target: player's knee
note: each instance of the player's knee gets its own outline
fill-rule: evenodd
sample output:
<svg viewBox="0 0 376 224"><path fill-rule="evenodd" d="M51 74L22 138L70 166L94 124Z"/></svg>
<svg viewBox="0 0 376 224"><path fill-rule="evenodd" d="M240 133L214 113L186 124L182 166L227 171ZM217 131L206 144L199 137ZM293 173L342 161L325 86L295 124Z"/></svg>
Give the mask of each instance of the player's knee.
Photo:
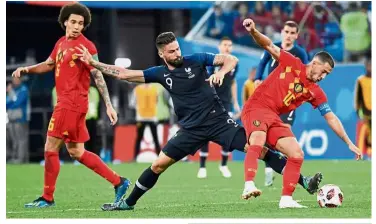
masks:
<svg viewBox="0 0 376 224"><path fill-rule="evenodd" d="M165 164L158 160L156 160L152 163L151 168L151 169L154 173L159 174L160 174L165 171L168 167L169 166Z"/></svg>
<svg viewBox="0 0 376 224"><path fill-rule="evenodd" d="M302 149L298 148L296 149L290 153L291 154L287 157L291 158L304 159L304 153Z"/></svg>
<svg viewBox="0 0 376 224"><path fill-rule="evenodd" d="M266 133L261 131L257 131L253 132L249 138L249 141L248 141L250 145L256 145L263 146L265 144L266 138Z"/></svg>
<svg viewBox="0 0 376 224"><path fill-rule="evenodd" d="M76 160L80 159L82 155L84 150L79 148L71 148L67 149L69 154L72 159L76 159Z"/></svg>

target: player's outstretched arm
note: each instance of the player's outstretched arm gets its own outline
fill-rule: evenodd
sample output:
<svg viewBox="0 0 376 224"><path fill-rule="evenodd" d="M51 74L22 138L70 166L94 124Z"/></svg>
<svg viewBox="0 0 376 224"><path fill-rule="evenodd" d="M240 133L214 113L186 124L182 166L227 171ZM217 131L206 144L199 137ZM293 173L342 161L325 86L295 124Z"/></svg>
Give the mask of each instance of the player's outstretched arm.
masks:
<svg viewBox="0 0 376 224"><path fill-rule="evenodd" d="M214 58L213 65L216 66L221 66L221 69L216 73L221 73L225 75L226 74L230 72L234 69L238 62L238 60L235 56L231 55L220 54L216 54Z"/></svg>
<svg viewBox="0 0 376 224"><path fill-rule="evenodd" d="M15 70L12 74L13 77L17 77L18 78L24 73L40 74L48 72L53 70L55 66L55 61L51 58L50 57L45 61L43 62L38 64L25 67L20 67Z"/></svg>
<svg viewBox="0 0 376 224"><path fill-rule="evenodd" d="M213 74L207 79L205 80L208 81L210 84L210 86L213 86L213 83L218 85L221 86L223 82L224 76L230 72L234 69L238 62L238 60L235 56L222 54L216 54L213 61L213 66L221 66L221 69L214 74Z"/></svg>
<svg viewBox="0 0 376 224"><path fill-rule="evenodd" d="M263 48L271 54L274 59L278 61L280 56L280 50L281 50L278 46L274 45L272 41L266 36L261 33L256 29L254 21L251 19L248 18L243 21L243 25L245 28L253 38L257 44Z"/></svg>
<svg viewBox="0 0 376 224"><path fill-rule="evenodd" d="M347 144L350 150L354 152L357 156L357 159L360 159L361 156L360 151L353 143L349 138L341 122L336 115L332 112L329 112L324 115L324 117L328 124L333 131Z"/></svg>
<svg viewBox="0 0 376 224"><path fill-rule="evenodd" d="M132 70L113 65L109 65L98 61L94 59L92 55L89 52L87 48L82 45L81 44L81 48L77 47L75 48L81 52L81 54L77 54L78 57L83 61L91 65L100 71L104 74L121 80L125 80L131 82L145 83L144 75L142 70Z"/></svg>

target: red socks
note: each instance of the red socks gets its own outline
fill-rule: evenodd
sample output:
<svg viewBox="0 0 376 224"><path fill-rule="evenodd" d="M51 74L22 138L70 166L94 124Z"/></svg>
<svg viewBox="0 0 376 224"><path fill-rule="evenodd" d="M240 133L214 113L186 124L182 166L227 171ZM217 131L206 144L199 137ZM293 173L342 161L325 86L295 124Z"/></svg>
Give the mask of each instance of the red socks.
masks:
<svg viewBox="0 0 376 224"><path fill-rule="evenodd" d="M285 196L292 196L298 182L300 175L300 170L303 162L303 158L288 158L287 161L284 171L283 178L283 186L282 195Z"/></svg>
<svg viewBox="0 0 376 224"><path fill-rule="evenodd" d="M44 188L43 197L47 200L51 201L53 200L53 196L55 189L56 182L60 169L59 153L57 152L45 151L44 155L45 159L44 174Z"/></svg>
<svg viewBox="0 0 376 224"><path fill-rule="evenodd" d="M248 150L245 157L244 164L244 169L245 181L253 181L255 176L256 176L258 165L258 159L260 155L262 150L262 146L253 145L248 147Z"/></svg>
<svg viewBox="0 0 376 224"><path fill-rule="evenodd" d="M119 184L120 184L120 176L117 174L112 170L101 160L99 156L93 153L86 150L85 150L79 161L81 163L101 176L111 183L115 186Z"/></svg>

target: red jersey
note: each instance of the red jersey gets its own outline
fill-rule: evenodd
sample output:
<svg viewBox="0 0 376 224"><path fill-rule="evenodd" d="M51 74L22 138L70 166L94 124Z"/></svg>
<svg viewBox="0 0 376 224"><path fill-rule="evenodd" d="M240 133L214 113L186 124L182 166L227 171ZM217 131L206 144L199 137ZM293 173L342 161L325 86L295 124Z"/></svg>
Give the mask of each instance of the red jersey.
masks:
<svg viewBox="0 0 376 224"><path fill-rule="evenodd" d="M84 45L92 55L98 54L95 45L82 34L74 40L67 40L66 36L64 36L58 40L50 56L55 62L55 79L57 98L57 102L56 107L63 108L83 113L86 113L88 109L88 93L90 85L90 70L94 68L88 65L80 60L75 54L80 52L74 47L81 47L80 44Z"/></svg>
<svg viewBox="0 0 376 224"><path fill-rule="evenodd" d="M305 102L309 102L315 108L322 104L327 102L327 98L326 95L319 85L306 79L306 68L300 59L283 50L281 50L279 61L279 65L274 69L263 83L257 88L252 96L246 103L244 109L246 111L251 108L266 108L271 110L279 115L290 112L290 111L295 109Z"/></svg>

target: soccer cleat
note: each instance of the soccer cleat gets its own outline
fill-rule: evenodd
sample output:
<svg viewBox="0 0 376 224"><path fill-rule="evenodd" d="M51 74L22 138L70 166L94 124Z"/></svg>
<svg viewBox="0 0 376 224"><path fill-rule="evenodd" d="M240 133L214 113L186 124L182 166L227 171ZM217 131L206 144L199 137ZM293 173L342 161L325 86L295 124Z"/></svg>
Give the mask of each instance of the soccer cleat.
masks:
<svg viewBox="0 0 376 224"><path fill-rule="evenodd" d="M256 187L253 181L248 181L245 183L245 187L242 194L242 198L246 200L250 199L251 197L255 197L255 198L261 195L262 193L262 191L256 188Z"/></svg>
<svg viewBox="0 0 376 224"><path fill-rule="evenodd" d="M220 166L219 169L223 176L223 177L228 178L230 178L232 175L228 167L229 166Z"/></svg>
<svg viewBox="0 0 376 224"><path fill-rule="evenodd" d="M315 193L316 193L319 188L319 186L322 180L323 176L320 172L318 172L312 177L308 177L304 179L305 185L306 185L306 189L309 193L313 195Z"/></svg>
<svg viewBox="0 0 376 224"><path fill-rule="evenodd" d="M121 181L119 185L115 187L115 198L114 203L115 203L119 202L122 197L126 194L126 192L131 184L130 180L127 179L123 177L119 177L121 178Z"/></svg>
<svg viewBox="0 0 376 224"><path fill-rule="evenodd" d="M123 210L133 210L134 208L134 206L128 206L125 201L125 199L121 199L119 202L115 203L106 203L102 205L101 209L104 211L108 211Z"/></svg>
<svg viewBox="0 0 376 224"><path fill-rule="evenodd" d="M265 168L265 186L268 187L273 185L273 182L275 178L274 175L273 171L274 172L271 168Z"/></svg>
<svg viewBox="0 0 376 224"><path fill-rule="evenodd" d="M207 172L206 168L200 168L198 172L197 177L198 178L202 179L203 178L207 178Z"/></svg>
<svg viewBox="0 0 376 224"><path fill-rule="evenodd" d="M292 199L292 196L282 196L280 201L279 204L279 208L307 208L307 206L300 205L298 202Z"/></svg>
<svg viewBox="0 0 376 224"><path fill-rule="evenodd" d="M50 201L47 200L42 197L39 197L39 198L30 203L25 204L24 207L27 208L44 208L48 207L55 206L55 204L54 200Z"/></svg>

